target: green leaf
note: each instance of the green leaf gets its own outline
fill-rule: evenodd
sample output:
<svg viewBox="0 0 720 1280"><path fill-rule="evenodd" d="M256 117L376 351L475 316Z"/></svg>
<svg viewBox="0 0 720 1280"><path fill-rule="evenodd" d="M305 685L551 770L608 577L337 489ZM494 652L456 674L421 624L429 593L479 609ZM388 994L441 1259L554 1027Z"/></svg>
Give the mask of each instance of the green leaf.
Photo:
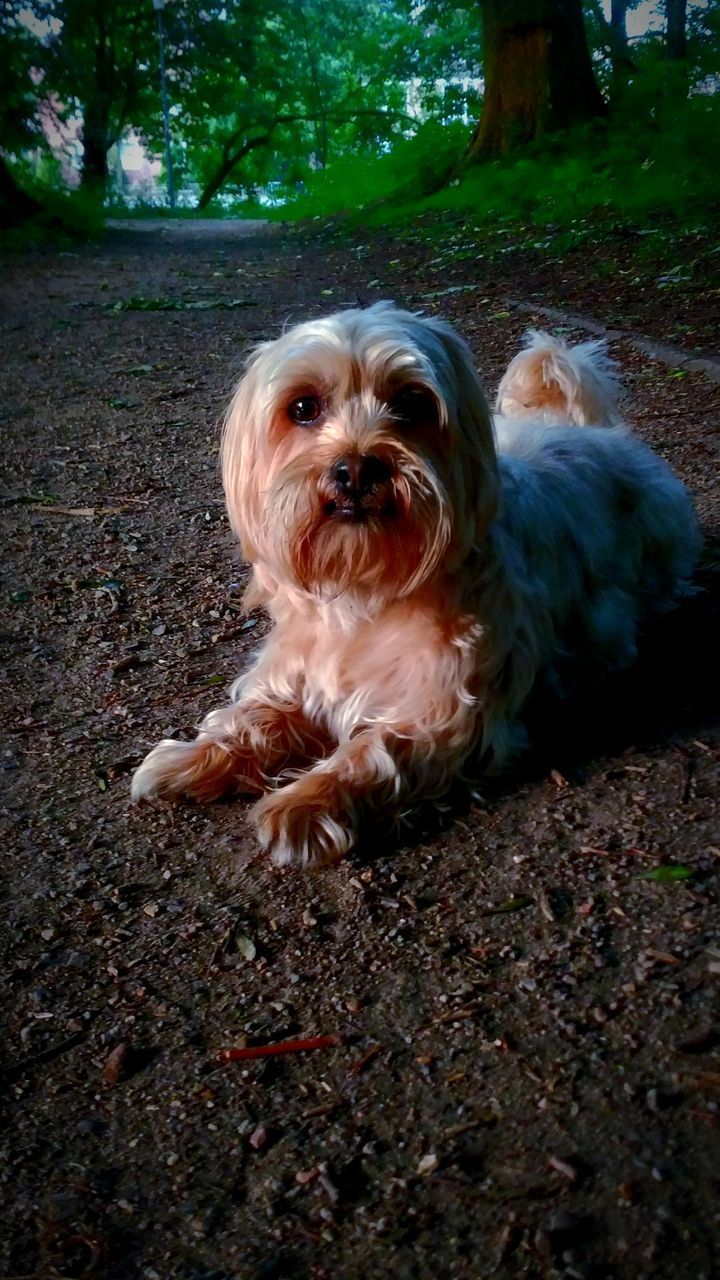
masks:
<svg viewBox="0 0 720 1280"><path fill-rule="evenodd" d="M692 877L694 873L693 869L682 865L660 865L660 866L638 874L635 878L641 880L652 881L662 883L669 883L686 880Z"/></svg>
<svg viewBox="0 0 720 1280"><path fill-rule="evenodd" d="M42 491L35 494L29 493L21 496L15 500L18 505L38 505L51 506L57 501L56 496Z"/></svg>
<svg viewBox="0 0 720 1280"><path fill-rule="evenodd" d="M533 899L527 896L520 896L512 898L506 900L496 906L486 910L481 914L488 915L507 914L524 909L533 904Z"/></svg>
<svg viewBox="0 0 720 1280"><path fill-rule="evenodd" d="M163 297L149 298L134 295L127 299L118 301L110 305L110 309L115 312L134 311L148 311L218 310L243 308L256 305L255 300L234 298L230 299L209 299L189 301L184 299Z"/></svg>

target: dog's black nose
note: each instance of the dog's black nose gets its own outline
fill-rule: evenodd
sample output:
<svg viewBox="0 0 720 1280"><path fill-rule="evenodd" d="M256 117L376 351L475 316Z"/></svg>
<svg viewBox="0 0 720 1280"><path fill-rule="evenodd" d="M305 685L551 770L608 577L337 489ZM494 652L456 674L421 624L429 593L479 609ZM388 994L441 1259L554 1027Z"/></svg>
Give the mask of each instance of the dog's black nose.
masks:
<svg viewBox="0 0 720 1280"><path fill-rule="evenodd" d="M331 475L340 492L348 496L359 497L367 494L377 485L388 479L391 473L390 465L376 455L350 455L336 462L331 470Z"/></svg>

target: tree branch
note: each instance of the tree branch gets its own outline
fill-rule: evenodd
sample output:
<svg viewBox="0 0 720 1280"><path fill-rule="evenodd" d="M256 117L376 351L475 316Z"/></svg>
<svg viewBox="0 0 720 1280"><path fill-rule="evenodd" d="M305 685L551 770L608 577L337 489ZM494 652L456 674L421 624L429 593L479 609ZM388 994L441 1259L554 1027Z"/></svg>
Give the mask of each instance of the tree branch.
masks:
<svg viewBox="0 0 720 1280"><path fill-rule="evenodd" d="M249 152L257 147L269 145L273 131L249 140L233 155L226 155L213 176L206 185L198 201L198 210L206 207L221 188L231 172L236 166Z"/></svg>
<svg viewBox="0 0 720 1280"><path fill-rule="evenodd" d="M365 108L345 111L324 111L305 113L281 113L265 121L260 121L246 128L241 126L225 139L222 149L222 160L216 172L206 185L198 201L198 208L203 210L217 193L238 163L253 149L270 144L274 131L281 125L303 122L352 120L361 117L382 117L388 119L403 119L415 125L415 120L404 112ZM256 128L262 128L266 131L258 137L247 139L238 150L233 151L234 144L250 130Z"/></svg>
<svg viewBox="0 0 720 1280"><path fill-rule="evenodd" d="M590 8L600 28L603 38L602 48L609 56L615 70L622 70L626 73L636 71L637 67L630 55L626 44L616 29L606 19L600 0L590 0Z"/></svg>

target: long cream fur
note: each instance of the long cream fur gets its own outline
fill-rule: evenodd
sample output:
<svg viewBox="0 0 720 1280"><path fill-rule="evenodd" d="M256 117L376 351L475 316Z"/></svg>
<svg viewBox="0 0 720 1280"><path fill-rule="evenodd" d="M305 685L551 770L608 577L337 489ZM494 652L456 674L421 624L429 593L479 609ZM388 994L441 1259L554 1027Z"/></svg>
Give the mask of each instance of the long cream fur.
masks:
<svg viewBox="0 0 720 1280"><path fill-rule="evenodd" d="M562 340L543 332L530 329L526 335L523 349L514 357L500 383L496 399L496 412L506 418L523 417L566 425L620 425L622 421L618 406L620 387L615 364L608 354L604 340L593 340L570 347Z"/></svg>
<svg viewBox="0 0 720 1280"><path fill-rule="evenodd" d="M278 864L334 862L352 847L365 817L398 813L420 796L439 796L474 756L496 770L522 742L521 707L540 672L562 686L587 666L615 669L633 661L638 626L649 613L670 607L688 588L700 541L690 498L667 466L619 422L617 377L601 343L570 347L546 334L532 333L500 384L496 417L491 416L467 346L448 325L382 304L300 325L255 351L229 410L221 452L229 517L254 571L247 603L266 605L275 625L253 665L234 684L228 705L208 714L194 743L163 740L147 757L133 778L134 797L189 795L202 800L233 790L261 796L251 812L260 841ZM379 479L347 499L337 479L338 464L373 459ZM311 424L294 420L297 403L321 406Z"/></svg>

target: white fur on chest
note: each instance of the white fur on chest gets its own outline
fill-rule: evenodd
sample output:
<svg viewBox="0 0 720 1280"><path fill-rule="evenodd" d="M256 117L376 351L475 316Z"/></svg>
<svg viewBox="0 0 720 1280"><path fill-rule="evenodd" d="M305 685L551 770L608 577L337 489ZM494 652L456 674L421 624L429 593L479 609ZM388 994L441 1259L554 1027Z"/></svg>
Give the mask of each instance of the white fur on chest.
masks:
<svg viewBox="0 0 720 1280"><path fill-rule="evenodd" d="M237 698L251 693L297 701L309 719L326 727L339 742L345 740L362 726L392 723L413 736L433 733L439 721L453 720L456 707L467 706L476 700L470 686L483 631L476 618L456 619L450 632L432 611L408 600L391 604L373 617L351 616L351 604L337 600L322 606L313 617L283 615L255 667L238 683L232 695Z"/></svg>

